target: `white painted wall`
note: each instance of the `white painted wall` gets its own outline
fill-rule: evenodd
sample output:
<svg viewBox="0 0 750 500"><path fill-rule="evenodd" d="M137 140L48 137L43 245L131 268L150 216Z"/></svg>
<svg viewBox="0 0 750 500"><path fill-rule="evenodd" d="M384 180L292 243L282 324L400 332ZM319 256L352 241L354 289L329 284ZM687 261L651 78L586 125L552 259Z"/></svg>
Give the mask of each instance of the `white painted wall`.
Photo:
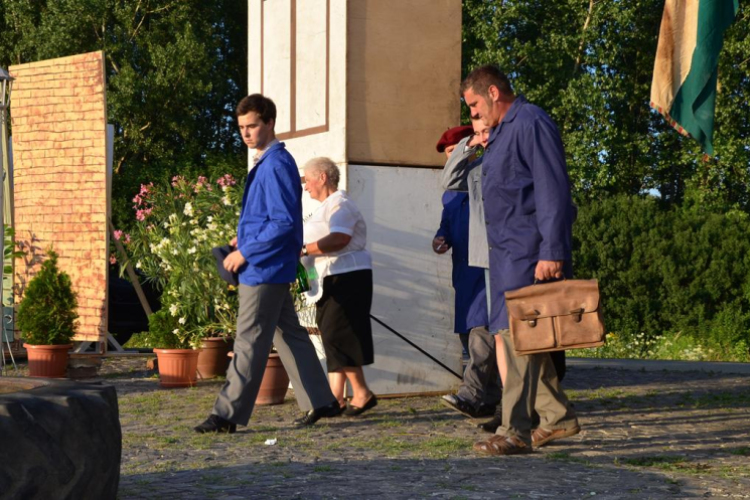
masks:
<svg viewBox="0 0 750 500"><path fill-rule="evenodd" d="M349 194L361 211L367 223L368 245L373 257L374 295L372 314L457 372L461 373L461 346L457 335L453 333L453 290L451 286L451 260L449 255L438 256L431 250L431 241L440 223L442 190L440 186L440 170L410 168L349 165ZM396 394L446 391L458 385L459 380L374 321L375 364L365 369L368 382L377 394Z"/></svg>
<svg viewBox="0 0 750 500"><path fill-rule="evenodd" d="M461 372L461 346L453 330L453 297L450 255L438 256L431 251L431 241L440 223L442 190L439 183L440 170L387 166L366 166L351 164L347 144L353 133L359 141L373 141L374 127L352 128L346 109L353 103L373 100L366 90L351 91L352 78L366 78L366 84L389 97L394 78L383 79L382 71L392 72L391 62L404 56L405 51L382 44L373 34L385 26L381 18L392 22L390 10L370 0L361 5L348 0L330 0L330 15L328 77L328 131L283 140L300 167L312 157L327 156L339 165L342 175L340 187L347 190L362 212L368 225L368 245L374 260L374 299L372 314L432 354L456 372ZM326 0L296 0L296 97L291 98L290 70L291 36L291 4L289 0L249 0L248 69L249 93L262 92L276 102L278 110L276 134L290 132L290 102L296 102L296 131L320 125L325 113L325 42L326 20L322 13ZM460 0L410 0L404 11L412 18L424 19L419 36L425 59L431 57L453 70L437 72L450 88L430 96L430 102L440 104L427 121L433 129L427 135L436 141L442 131L458 118L458 104L451 80L460 77ZM378 395L452 391L458 384L458 379L374 321L375 363L365 369L369 384ZM423 86L412 84L421 77L410 72L402 74L410 86L397 85L394 92L420 92L415 97L425 98ZM424 150L435 157L431 138L426 150L400 147L415 158L405 162L425 165ZM452 52L451 62L434 46L447 40L458 48ZM351 64L384 61L384 66L366 65L357 75L347 74ZM388 118L379 126L405 130L409 123ZM303 215L309 215L320 205L304 194ZM443 20L458 11L459 15L448 34ZM409 116L410 110L394 109L394 116ZM355 54L349 45L352 35L358 41ZM349 14L362 15L353 26ZM350 31L362 26L366 28L362 33ZM367 157L359 157L360 162L371 162ZM261 11L264 17L261 37ZM391 6L402 5L393 0Z"/></svg>

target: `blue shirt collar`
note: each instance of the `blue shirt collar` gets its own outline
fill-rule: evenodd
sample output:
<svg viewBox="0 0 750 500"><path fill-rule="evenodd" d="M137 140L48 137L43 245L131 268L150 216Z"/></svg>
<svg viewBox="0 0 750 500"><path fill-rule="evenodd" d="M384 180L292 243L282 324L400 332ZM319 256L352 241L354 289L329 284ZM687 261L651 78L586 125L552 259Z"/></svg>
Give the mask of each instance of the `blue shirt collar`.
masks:
<svg viewBox="0 0 750 500"><path fill-rule="evenodd" d="M522 95L518 95L515 99L511 106L502 120L497 126L493 128L488 142L492 142L499 133L505 123L509 123L513 121L518 113L522 106L528 103L527 99Z"/></svg>

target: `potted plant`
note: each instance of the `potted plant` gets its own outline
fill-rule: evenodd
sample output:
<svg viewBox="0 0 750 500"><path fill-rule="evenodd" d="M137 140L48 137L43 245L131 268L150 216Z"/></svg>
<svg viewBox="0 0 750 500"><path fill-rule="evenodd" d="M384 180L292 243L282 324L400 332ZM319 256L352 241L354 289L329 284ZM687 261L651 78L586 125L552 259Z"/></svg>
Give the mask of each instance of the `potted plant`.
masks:
<svg viewBox="0 0 750 500"><path fill-rule="evenodd" d="M214 333L201 339L201 351L198 360L198 372L202 379L209 379L221 376L225 376L230 360L228 354L233 350L233 337L222 333Z"/></svg>
<svg viewBox="0 0 750 500"><path fill-rule="evenodd" d="M267 362L260 388L255 405L271 405L283 403L289 386L290 380L277 352L274 349L270 354Z"/></svg>
<svg viewBox="0 0 750 500"><path fill-rule="evenodd" d="M75 334L78 326L77 297L73 290L69 275L58 268L58 255L50 248L40 270L29 283L19 306L17 323L25 341L24 346L27 350L30 375L37 377L62 378L66 374L68 359L68 352L72 345L71 341Z"/></svg>
<svg viewBox="0 0 750 500"><path fill-rule="evenodd" d="M149 331L134 334L128 342L125 347L152 347L157 356L160 385L166 388L192 387L197 383L198 359L201 349L194 349L190 342L190 337L181 329L179 324L168 310L162 309L149 316Z"/></svg>
<svg viewBox="0 0 750 500"><path fill-rule="evenodd" d="M199 376L206 378L225 374L228 363L227 352L231 350L231 340L234 334L238 304L236 289L226 284L219 276L211 249L215 246L226 243L235 234L239 213L240 187L231 175L227 174L212 182L200 175L194 182L177 175L170 183L142 185L139 194L133 198L136 223L125 246L129 259L161 293L162 308L167 311L157 321L160 339L164 332L177 331L183 346L199 349ZM150 345L157 349L165 346Z"/></svg>

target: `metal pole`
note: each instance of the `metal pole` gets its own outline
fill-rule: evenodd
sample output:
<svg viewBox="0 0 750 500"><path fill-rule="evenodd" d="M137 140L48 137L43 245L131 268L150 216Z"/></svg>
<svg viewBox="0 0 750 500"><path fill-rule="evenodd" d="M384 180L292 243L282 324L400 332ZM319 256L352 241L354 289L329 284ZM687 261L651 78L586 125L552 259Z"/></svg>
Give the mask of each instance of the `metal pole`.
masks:
<svg viewBox="0 0 750 500"><path fill-rule="evenodd" d="M2 341L6 339L8 347L9 353L12 356L9 337L6 333L5 324L3 288L4 288L4 278L3 273L5 264L4 260L5 256L4 206L5 163L7 155L7 148L5 91L7 82L5 80L2 85L3 96L0 96L3 102L0 105L0 176L3 185L0 189L0 230L0 242L2 242L2 253L0 270L0 356L2 359L3 370L5 366L5 358L2 346Z"/></svg>

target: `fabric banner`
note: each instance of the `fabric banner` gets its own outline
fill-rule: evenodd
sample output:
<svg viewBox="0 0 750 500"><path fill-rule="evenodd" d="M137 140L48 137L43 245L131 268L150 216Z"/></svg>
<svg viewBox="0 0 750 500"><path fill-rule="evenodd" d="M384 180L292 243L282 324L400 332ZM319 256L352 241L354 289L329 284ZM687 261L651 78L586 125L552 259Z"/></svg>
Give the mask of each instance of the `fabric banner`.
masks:
<svg viewBox="0 0 750 500"><path fill-rule="evenodd" d="M665 117L670 124L681 134L692 137L698 141L706 153L713 155L713 137L715 102L717 89L717 65L725 31L732 23L739 9L739 0L666 0L660 31L652 81L651 106Z"/></svg>

